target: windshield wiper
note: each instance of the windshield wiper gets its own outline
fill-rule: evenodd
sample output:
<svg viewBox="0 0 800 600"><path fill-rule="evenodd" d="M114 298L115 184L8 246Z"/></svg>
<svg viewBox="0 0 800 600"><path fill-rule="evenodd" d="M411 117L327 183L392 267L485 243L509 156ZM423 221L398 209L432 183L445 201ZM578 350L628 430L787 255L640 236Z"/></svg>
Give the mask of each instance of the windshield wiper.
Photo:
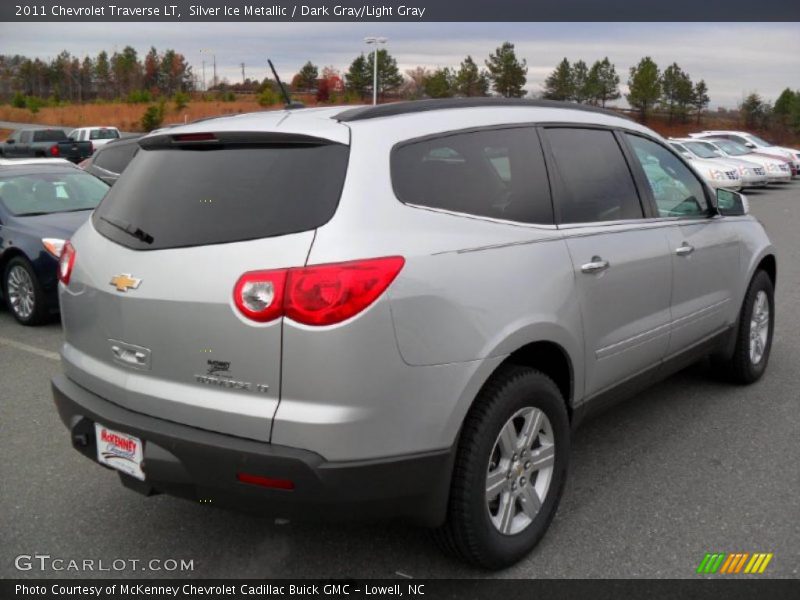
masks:
<svg viewBox="0 0 800 600"><path fill-rule="evenodd" d="M131 236L145 243L150 244L154 242L153 236L145 232L139 228L135 228L130 224L115 220L104 216L99 216L100 219Z"/></svg>

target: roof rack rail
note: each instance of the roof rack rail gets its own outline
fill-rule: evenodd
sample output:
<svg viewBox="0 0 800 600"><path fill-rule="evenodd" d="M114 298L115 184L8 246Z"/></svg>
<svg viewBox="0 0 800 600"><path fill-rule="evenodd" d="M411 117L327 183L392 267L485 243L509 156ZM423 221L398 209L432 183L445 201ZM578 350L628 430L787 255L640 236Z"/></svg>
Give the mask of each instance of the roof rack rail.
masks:
<svg viewBox="0 0 800 600"><path fill-rule="evenodd" d="M432 99L398 102L373 106L363 106L348 109L332 117L341 122L349 122L430 111L435 110L462 108L493 107L527 107L556 108L600 113L628 119L629 117L609 109L553 100L545 100L493 97L482 98L460 98Z"/></svg>

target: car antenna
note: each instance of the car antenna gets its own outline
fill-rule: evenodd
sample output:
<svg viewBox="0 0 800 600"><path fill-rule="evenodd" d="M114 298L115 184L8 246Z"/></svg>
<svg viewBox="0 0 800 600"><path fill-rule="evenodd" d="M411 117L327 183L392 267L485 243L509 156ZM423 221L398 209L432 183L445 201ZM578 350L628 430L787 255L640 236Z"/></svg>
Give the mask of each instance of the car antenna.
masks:
<svg viewBox="0 0 800 600"><path fill-rule="evenodd" d="M269 58L268 63L272 71L274 77L277 83L280 88L285 101L285 105L286 109L292 109L305 108L304 103L297 101L292 101L289 96L285 87L278 75L273 64Z"/></svg>

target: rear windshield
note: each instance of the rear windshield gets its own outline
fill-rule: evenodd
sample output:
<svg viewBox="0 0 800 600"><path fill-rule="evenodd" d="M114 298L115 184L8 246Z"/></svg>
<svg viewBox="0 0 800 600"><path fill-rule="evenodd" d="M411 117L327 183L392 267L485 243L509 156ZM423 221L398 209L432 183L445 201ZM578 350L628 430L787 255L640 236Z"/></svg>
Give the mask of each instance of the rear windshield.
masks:
<svg viewBox="0 0 800 600"><path fill-rule="evenodd" d="M90 140L96 140L115 139L119 138L119 132L115 129L95 129L90 131Z"/></svg>
<svg viewBox="0 0 800 600"><path fill-rule="evenodd" d="M66 141L68 139L65 132L61 130L37 130L33 132L33 141L36 142L62 141Z"/></svg>
<svg viewBox="0 0 800 600"><path fill-rule="evenodd" d="M135 157L93 215L93 223L101 234L127 247L144 250L171 248L233 242L311 230L324 224L332 217L337 207L346 172L349 148L342 144L321 143L313 145L281 145L198 148L142 148Z"/></svg>

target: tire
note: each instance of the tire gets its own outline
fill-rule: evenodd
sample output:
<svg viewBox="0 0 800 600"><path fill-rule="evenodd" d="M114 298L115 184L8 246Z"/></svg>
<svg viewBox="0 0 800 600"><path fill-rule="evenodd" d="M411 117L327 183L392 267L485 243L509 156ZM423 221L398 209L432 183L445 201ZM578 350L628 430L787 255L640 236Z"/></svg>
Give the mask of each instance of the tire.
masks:
<svg viewBox="0 0 800 600"><path fill-rule="evenodd" d="M570 427L564 399L555 383L543 373L528 367L508 366L501 368L483 388L463 424L454 467L446 523L433 535L444 550L475 566L495 570L514 564L533 549L545 533L556 511L566 478L570 446ZM524 437L532 443L526 455L522 455L524 427L538 422L537 434ZM515 448L517 460L510 458L509 448ZM536 500L541 504L536 511ZM493 491L487 495L490 484Z"/></svg>
<svg viewBox="0 0 800 600"><path fill-rule="evenodd" d="M29 261L23 257L18 256L11 259L6 266L3 275L3 295L10 313L21 325L32 326L41 324L45 322L49 314L47 308L44 293L40 284Z"/></svg>
<svg viewBox="0 0 800 600"><path fill-rule="evenodd" d="M760 379L765 371L768 363L773 338L775 313L774 304L774 288L769 276L764 270L760 270L753 276L744 299L737 325L735 345L732 355L728 358L712 357L712 363L719 374L736 383L743 384L751 384ZM751 352L751 332L755 338L757 333L759 342L754 342L756 351ZM766 317L758 308L759 304L768 310ZM759 332L754 332L755 327L759 328ZM757 352L759 344L761 351Z"/></svg>

